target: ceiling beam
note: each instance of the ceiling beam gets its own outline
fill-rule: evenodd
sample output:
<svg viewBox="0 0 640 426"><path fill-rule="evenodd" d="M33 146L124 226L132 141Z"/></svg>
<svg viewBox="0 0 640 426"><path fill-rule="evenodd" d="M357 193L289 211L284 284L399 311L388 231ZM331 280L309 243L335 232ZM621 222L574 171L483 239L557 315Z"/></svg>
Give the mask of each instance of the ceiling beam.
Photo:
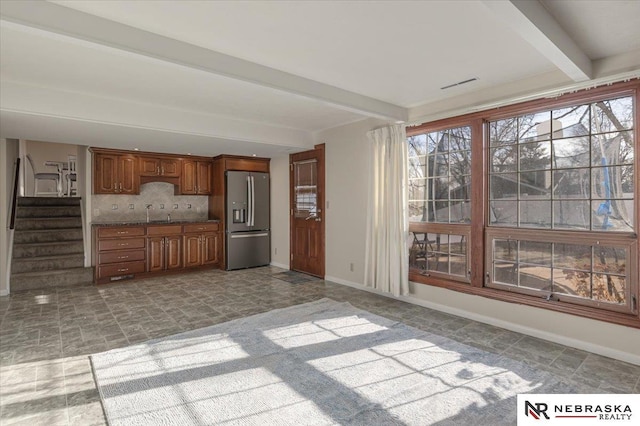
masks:
<svg viewBox="0 0 640 426"><path fill-rule="evenodd" d="M590 59L579 47L538 0L483 0L484 4L526 41L532 45L575 82L585 81L592 78L592 63Z"/></svg>
<svg viewBox="0 0 640 426"><path fill-rule="evenodd" d="M371 117L404 122L408 117L408 109L386 102L255 63L244 60L109 20L52 3L37 1L12 1L2 3L0 10L0 18L6 21L89 42L191 68L271 88L329 104L339 108Z"/></svg>

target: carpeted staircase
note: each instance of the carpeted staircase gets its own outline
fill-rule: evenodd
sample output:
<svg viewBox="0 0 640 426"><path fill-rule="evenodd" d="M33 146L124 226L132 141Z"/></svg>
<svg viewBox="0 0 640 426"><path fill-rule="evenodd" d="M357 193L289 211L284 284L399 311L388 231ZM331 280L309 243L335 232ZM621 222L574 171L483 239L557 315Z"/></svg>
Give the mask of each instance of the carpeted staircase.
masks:
<svg viewBox="0 0 640 426"><path fill-rule="evenodd" d="M80 198L74 197L67 198L49 197L26 197L18 199L10 280L11 292L26 290L68 286L91 285L93 277L92 267L84 267L84 250Z"/></svg>

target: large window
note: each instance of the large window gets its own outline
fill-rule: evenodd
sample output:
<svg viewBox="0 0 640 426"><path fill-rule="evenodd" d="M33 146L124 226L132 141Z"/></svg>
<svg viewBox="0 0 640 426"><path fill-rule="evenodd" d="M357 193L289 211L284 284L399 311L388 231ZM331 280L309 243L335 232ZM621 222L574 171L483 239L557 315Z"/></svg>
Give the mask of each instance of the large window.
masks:
<svg viewBox="0 0 640 426"><path fill-rule="evenodd" d="M637 94L640 84L636 81L546 100L542 100L423 125L408 129L410 233L408 239L411 280L519 303L525 303L640 327L638 311L638 163Z"/></svg>

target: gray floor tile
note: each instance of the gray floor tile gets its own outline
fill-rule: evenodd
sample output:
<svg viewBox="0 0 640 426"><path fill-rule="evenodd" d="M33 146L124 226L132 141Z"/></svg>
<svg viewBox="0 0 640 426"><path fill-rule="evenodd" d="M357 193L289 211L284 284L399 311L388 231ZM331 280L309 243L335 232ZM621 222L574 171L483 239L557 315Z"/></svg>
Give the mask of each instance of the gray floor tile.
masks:
<svg viewBox="0 0 640 426"><path fill-rule="evenodd" d="M30 425L105 425L105 420L91 370L89 355L238 318L327 297L348 302L363 309L435 334L439 334L483 350L500 354L560 375L576 389L590 390L595 387L602 392L640 392L640 367L613 360L546 341L374 294L316 279L304 282L287 282L272 276L285 271L274 266L248 270L229 272L215 270L93 287L49 289L45 291L31 291L0 298L0 423Z"/></svg>

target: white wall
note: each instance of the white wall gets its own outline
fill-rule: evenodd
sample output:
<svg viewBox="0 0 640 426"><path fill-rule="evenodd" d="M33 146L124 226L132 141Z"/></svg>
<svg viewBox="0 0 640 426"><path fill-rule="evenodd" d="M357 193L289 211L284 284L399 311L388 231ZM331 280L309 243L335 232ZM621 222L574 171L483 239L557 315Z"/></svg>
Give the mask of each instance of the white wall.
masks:
<svg viewBox="0 0 640 426"><path fill-rule="evenodd" d="M359 283L364 283L364 266L366 215L368 179L368 162L367 149L368 143L366 132L383 124L381 121L370 119L326 131L319 134L319 142L326 142L326 170L325 174L326 184L326 199L328 206L325 211L326 225L326 276ZM353 262L353 271L350 270Z"/></svg>
<svg viewBox="0 0 640 426"><path fill-rule="evenodd" d="M9 292L8 267L9 266L10 246L9 216L10 212L15 160L18 156L18 140L10 140L0 139L0 241L0 296L6 296Z"/></svg>
<svg viewBox="0 0 640 426"><path fill-rule="evenodd" d="M288 269L290 264L289 216L289 156L286 155L278 157L272 158L270 164L271 196L271 262L272 265Z"/></svg>
<svg viewBox="0 0 640 426"><path fill-rule="evenodd" d="M326 216L326 280L362 288L364 280L365 236L367 198L367 143L366 132L380 126L380 121L368 120L321 132L318 141L326 143L326 173L328 210ZM404 300L455 314L596 353L634 363L640 364L640 330L551 311L474 296L426 285L412 283L410 296ZM350 272L349 265L354 262L354 271Z"/></svg>

